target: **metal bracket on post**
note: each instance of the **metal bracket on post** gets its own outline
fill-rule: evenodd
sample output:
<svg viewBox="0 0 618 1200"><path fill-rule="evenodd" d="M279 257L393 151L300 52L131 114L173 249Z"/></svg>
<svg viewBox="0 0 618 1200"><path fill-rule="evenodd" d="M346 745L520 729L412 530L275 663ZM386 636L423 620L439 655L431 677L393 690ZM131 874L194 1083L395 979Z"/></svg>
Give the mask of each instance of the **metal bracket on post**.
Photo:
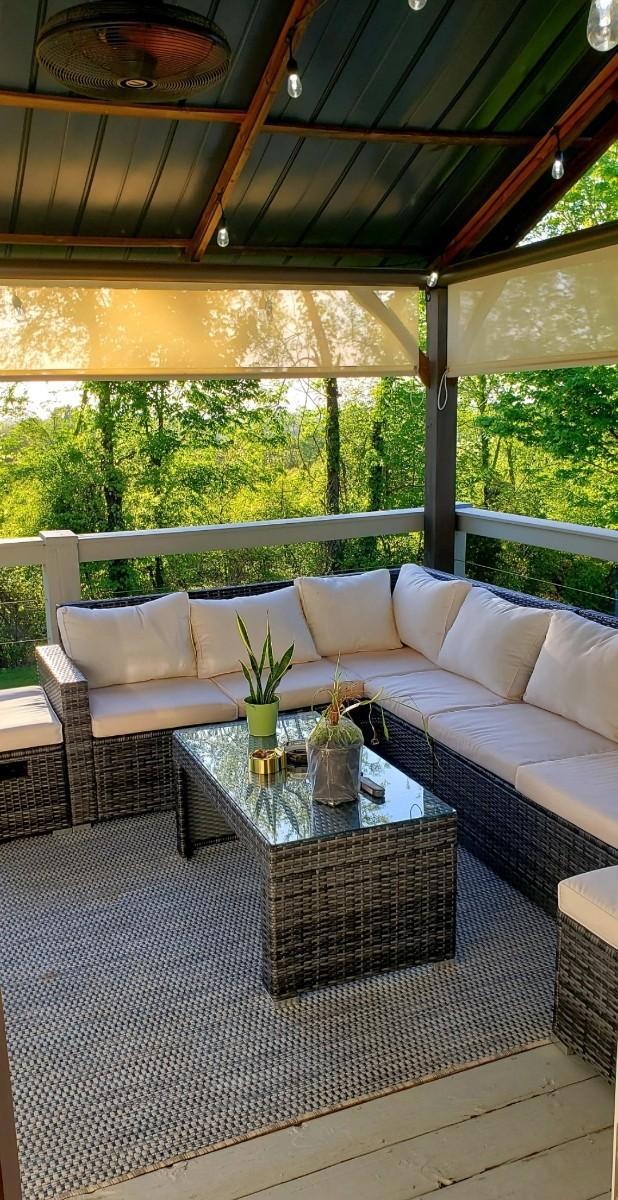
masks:
<svg viewBox="0 0 618 1200"><path fill-rule="evenodd" d="M54 531L41 531L40 536L45 548L45 558L43 569L47 638L50 645L59 641L59 635L56 614L56 606L80 600L81 593L78 535L69 530L58 530Z"/></svg>

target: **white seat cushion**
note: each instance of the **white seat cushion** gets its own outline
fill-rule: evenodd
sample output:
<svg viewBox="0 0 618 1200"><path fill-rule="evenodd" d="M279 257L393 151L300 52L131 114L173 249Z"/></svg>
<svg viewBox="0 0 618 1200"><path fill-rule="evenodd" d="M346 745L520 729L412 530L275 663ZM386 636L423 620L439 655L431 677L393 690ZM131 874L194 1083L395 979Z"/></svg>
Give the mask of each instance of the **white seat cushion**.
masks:
<svg viewBox="0 0 618 1200"><path fill-rule="evenodd" d="M202 678L211 678L220 674L238 672L240 660L248 664L248 656L241 640L237 625L237 612L245 623L254 652L259 659L269 623L275 660L281 658L290 645L294 645L293 663L300 663L315 660L319 657L311 633L304 616L297 590L292 586L260 594L228 599L190 600L191 624L197 655L197 673Z"/></svg>
<svg viewBox="0 0 618 1200"><path fill-rule="evenodd" d="M0 691L0 753L44 746L61 744L63 740L63 732L61 723L51 707L42 688L37 685Z"/></svg>
<svg viewBox="0 0 618 1200"><path fill-rule="evenodd" d="M353 576L313 577L300 577L294 581L319 654L326 657L341 654L395 649L401 646L394 620L389 572L385 569L367 572Z"/></svg>
<svg viewBox="0 0 618 1200"><path fill-rule="evenodd" d="M610 866L563 880L558 884L558 904L560 911L594 934L613 948L618 949L618 866Z"/></svg>
<svg viewBox="0 0 618 1200"><path fill-rule="evenodd" d="M97 609L63 606L57 612L58 625L64 650L85 676L90 686L95 688L147 681L196 675L196 662L190 627L188 596L186 592L178 592L140 604Z"/></svg>
<svg viewBox="0 0 618 1200"><path fill-rule="evenodd" d="M428 718L437 713L458 709L494 704L505 705L506 701L474 682L434 667L431 671L418 671L402 676L375 676L365 682L365 697L373 696L381 689L379 702L385 710L392 712L419 728L423 728Z"/></svg>
<svg viewBox="0 0 618 1200"><path fill-rule="evenodd" d="M435 663L444 639L472 586L470 582L463 580L437 580L422 568L414 564L404 564L400 570L393 594L393 607L398 634L403 643L417 650Z"/></svg>
<svg viewBox="0 0 618 1200"><path fill-rule="evenodd" d="M355 679L368 680L376 676L389 676L406 674L415 671L435 670L435 664L418 652L406 646L395 650L329 656L331 662L336 664L338 660L342 669L352 674Z"/></svg>
<svg viewBox="0 0 618 1200"><path fill-rule="evenodd" d="M188 677L160 680L90 690L89 697L93 737L100 738L235 720L238 715L236 705L211 681Z"/></svg>
<svg viewBox="0 0 618 1200"><path fill-rule="evenodd" d="M292 666L281 681L277 691L279 697L281 711L312 707L325 707L329 700L329 690L332 684L336 668L335 664L324 658L316 661ZM245 713L245 701L248 691L247 682L242 673L220 675L214 682L237 704L240 715ZM341 671L341 677L344 683L349 683L351 692L359 697L363 695L363 681L354 681L352 675L348 672Z"/></svg>
<svg viewBox="0 0 618 1200"><path fill-rule="evenodd" d="M465 598L454 622L447 633L437 660L439 666L475 680L507 699L516 700L521 699L544 641L551 617L551 611L513 604L481 587L474 587Z"/></svg>
<svg viewBox="0 0 618 1200"><path fill-rule="evenodd" d="M524 696L526 702L559 714L618 742L618 632L572 613L559 611L553 613L548 632Z"/></svg>
<svg viewBox="0 0 618 1200"><path fill-rule="evenodd" d="M527 763L547 761L575 755L606 753L614 748L611 742L597 734L561 717L519 702L503 702L501 706L472 709L468 711L443 713L430 719L429 733L439 742L475 763L489 770L514 785L518 768Z"/></svg>
<svg viewBox="0 0 618 1200"><path fill-rule="evenodd" d="M522 766L517 771L515 782L517 789L525 796L613 847L618 848L618 749L613 752L572 757Z"/></svg>

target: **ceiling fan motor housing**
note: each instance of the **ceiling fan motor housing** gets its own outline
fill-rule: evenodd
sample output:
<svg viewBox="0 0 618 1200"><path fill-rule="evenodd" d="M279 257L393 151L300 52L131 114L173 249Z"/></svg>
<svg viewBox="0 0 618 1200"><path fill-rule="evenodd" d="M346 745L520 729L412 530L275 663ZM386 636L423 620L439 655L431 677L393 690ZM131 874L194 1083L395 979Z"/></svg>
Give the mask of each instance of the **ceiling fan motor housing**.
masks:
<svg viewBox="0 0 618 1200"><path fill-rule="evenodd" d="M222 31L211 21L199 14L160 0L150 3L127 3L122 0L92 0L64 10L51 17L41 29L36 48L37 60L48 72L73 92L91 97L139 102L180 100L211 87L223 79L229 67L230 47Z"/></svg>

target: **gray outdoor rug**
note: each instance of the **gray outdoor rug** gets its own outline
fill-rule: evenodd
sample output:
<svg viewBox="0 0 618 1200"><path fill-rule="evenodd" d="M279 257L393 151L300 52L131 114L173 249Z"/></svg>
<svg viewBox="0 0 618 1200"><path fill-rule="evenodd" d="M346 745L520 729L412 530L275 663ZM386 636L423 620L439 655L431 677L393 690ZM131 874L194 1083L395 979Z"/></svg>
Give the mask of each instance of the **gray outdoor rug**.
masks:
<svg viewBox="0 0 618 1200"><path fill-rule="evenodd" d="M550 1033L554 955L554 923L472 857L460 851L458 959L336 986L275 1004L260 984L257 883L250 859L234 842L201 851L191 863L176 854L173 814L161 814L0 846L0 986L4 993L26 1200L64 1195L290 1119L533 1043Z"/></svg>

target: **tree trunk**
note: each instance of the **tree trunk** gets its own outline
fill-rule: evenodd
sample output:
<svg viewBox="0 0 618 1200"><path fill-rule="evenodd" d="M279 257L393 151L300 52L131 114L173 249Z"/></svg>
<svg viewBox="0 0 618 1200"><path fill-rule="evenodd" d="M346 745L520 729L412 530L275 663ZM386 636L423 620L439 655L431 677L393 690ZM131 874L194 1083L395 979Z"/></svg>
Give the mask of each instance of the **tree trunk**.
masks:
<svg viewBox="0 0 618 1200"><path fill-rule="evenodd" d="M341 493L341 457L339 395L338 380L332 376L324 380L324 388L326 399L326 430L325 434L326 452L326 482L325 509L328 514L336 514L340 513ZM325 544L328 571L339 571L343 564L343 547L340 541L334 540Z"/></svg>

